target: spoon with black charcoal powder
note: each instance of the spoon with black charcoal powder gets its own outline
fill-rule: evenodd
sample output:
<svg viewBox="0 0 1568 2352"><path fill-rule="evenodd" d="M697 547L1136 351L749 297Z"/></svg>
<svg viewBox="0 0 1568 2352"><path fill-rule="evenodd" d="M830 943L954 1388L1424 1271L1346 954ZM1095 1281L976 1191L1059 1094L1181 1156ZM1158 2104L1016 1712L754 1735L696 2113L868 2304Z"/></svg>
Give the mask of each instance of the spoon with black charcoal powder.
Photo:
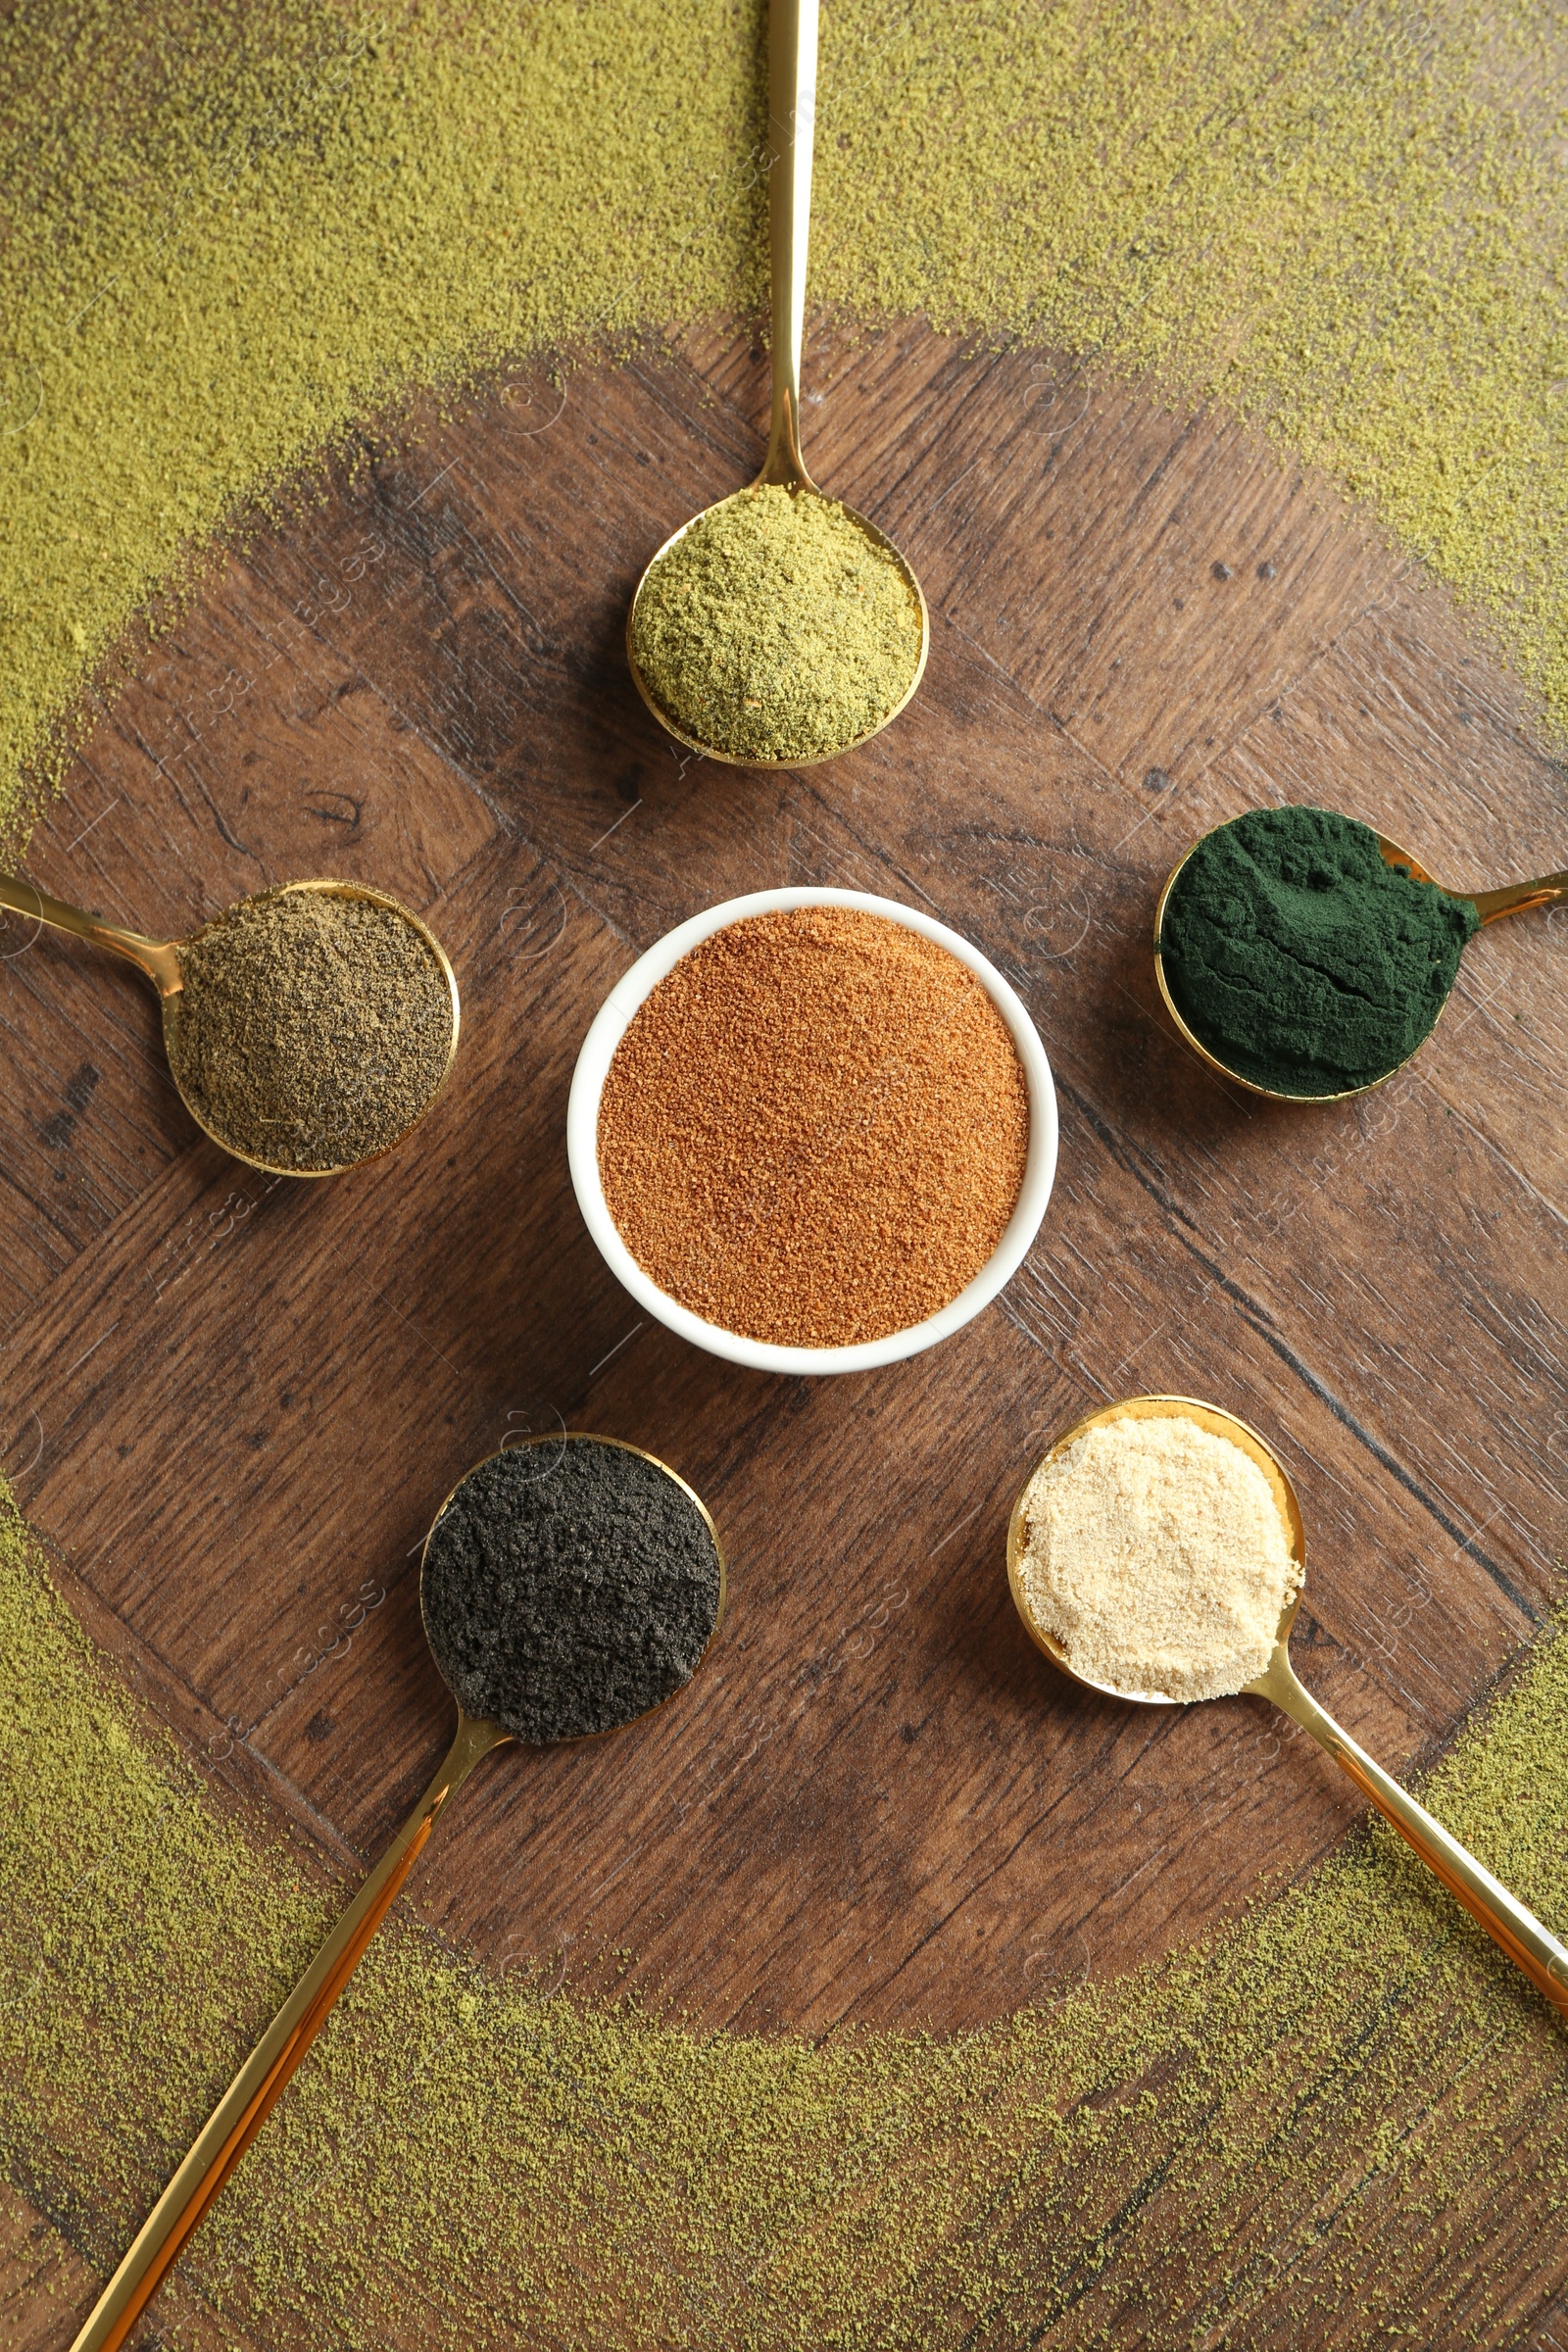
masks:
<svg viewBox="0 0 1568 2352"><path fill-rule="evenodd" d="M677 742L710 760L754 767L808 765L843 755L882 731L911 701L924 674L930 640L929 612L916 574L900 549L866 517L821 491L808 473L802 448L801 386L818 55L818 0L770 0L768 15L771 426L764 462L754 483L702 511L659 547L640 577L627 617L626 644L633 682L656 719ZM721 573L760 561L766 546L776 550L763 591L751 590L773 662L805 571L810 571L824 600L819 625L786 686L771 674L765 692L748 668L763 657L739 592L680 614L662 611L672 580L697 562ZM718 687L711 667L715 647L731 637L736 673ZM683 680L679 694L659 691L652 674L662 666ZM872 612L878 615L874 634L860 636ZM793 534L782 529L795 510Z"/></svg>
<svg viewBox="0 0 1568 2352"><path fill-rule="evenodd" d="M593 1737L651 1713L689 1682L711 1643L724 1604L724 1560L712 1520L699 1497L665 1463L623 1442L578 1432L523 1440L479 1463L448 1495L427 1536L421 1558L420 1606L431 1653L460 1706L457 1734L440 1770L239 2071L139 2232L75 2340L72 2352L115 2352L241 2158L318 2034L451 1799L486 1754L511 1740L539 1745Z"/></svg>
<svg viewBox="0 0 1568 2352"><path fill-rule="evenodd" d="M1127 1702L1162 1706L1191 1703L1152 1690L1121 1689L1077 1671L1059 1641L1041 1625L1030 1603L1023 1569L1027 1497L1036 1476L1091 1431L1124 1420L1180 1419L1235 1446L1263 1473L1279 1514L1298 1581L1283 1607L1267 1667L1235 1694L1266 1697L1312 1737L1554 2008L1568 2019L1568 1948L1356 1743L1299 1683L1290 1662L1288 1644L1298 1605L1305 1563L1304 1524L1293 1486L1272 1450L1251 1427L1221 1408L1181 1396L1149 1396L1115 1402L1083 1419L1054 1441L1020 1492L1009 1521L1006 1557L1010 1592L1028 1635L1062 1673L1088 1690Z"/></svg>
<svg viewBox="0 0 1568 2352"><path fill-rule="evenodd" d="M314 1177L339 1175L394 1148L431 1107L450 1071L458 1047L461 1012L457 976L441 944L423 922L395 899L362 884L321 879L285 884L236 902L187 939L158 940L115 926L41 892L19 877L0 874L0 908L126 957L159 991L165 1044L175 1088L198 1126L232 1156L264 1174ZM373 975L379 993L372 1004L350 1004L356 985Z"/></svg>

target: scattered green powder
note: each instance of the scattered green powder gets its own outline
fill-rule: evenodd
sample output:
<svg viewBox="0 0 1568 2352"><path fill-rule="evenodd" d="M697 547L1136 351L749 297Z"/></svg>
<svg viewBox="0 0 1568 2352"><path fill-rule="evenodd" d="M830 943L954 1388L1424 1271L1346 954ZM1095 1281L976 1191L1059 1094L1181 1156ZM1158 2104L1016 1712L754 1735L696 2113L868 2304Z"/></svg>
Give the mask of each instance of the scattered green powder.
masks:
<svg viewBox="0 0 1568 2352"><path fill-rule="evenodd" d="M654 700L684 735L740 759L778 760L827 758L875 730L906 696L918 668L923 631L919 609L896 559L838 501L767 484L741 492L699 518L653 569L635 600L631 636L637 662Z"/></svg>
<svg viewBox="0 0 1568 2352"><path fill-rule="evenodd" d="M1258 1085L1290 1095L1335 1095L1373 1083L1399 1065L1430 1033L1452 987L1464 946L1481 925L1475 906L1384 861L1374 830L1345 815L1304 806L1254 809L1204 836L1186 861L1166 905L1159 945L1167 986L1191 1031L1220 1062Z"/></svg>
<svg viewBox="0 0 1568 2352"><path fill-rule="evenodd" d="M1502 2212L1561 2206L1568 2060L1544 2008L1387 1835L1378 1832L1211 1945L953 2044L887 2034L817 2046L691 2035L486 1977L405 1926L385 1937L186 2261L209 2296L266 2318L269 2343L343 2344L462 2343L868 2345L1284 2340L1313 2323L1496 2342L1512 2278L1475 2260ZM323 7L22 2L0 24L0 459L9 530L0 553L0 820L16 818L63 711L185 551L367 413L499 357L757 306L762 286L759 6L479 2L457 20L420 4L357 29ZM812 296L863 316L923 310L938 327L1009 333L1230 408L1329 470L1492 620L1560 719L1568 715L1568 177L1558 160L1559 24L1524 8L1308 5L1014 6L1013 0L843 1L824 20ZM108 2266L321 1929L329 1907L283 1849L259 1850L100 1677L10 1522L0 1534L1 1754L13 1799L0 1823L0 2061L11 2088L0 2127L10 2176ZM1548 1921L1568 1921L1560 1760L1568 1746L1568 1644L1555 1641L1436 1777L1429 1799Z"/></svg>
<svg viewBox="0 0 1568 2352"><path fill-rule="evenodd" d="M166 1033L175 1080L210 1132L244 1156L282 1169L320 1173L349 1165L390 1148L428 1104L449 1067L453 1029L451 986L424 938L401 912L366 899L283 889L238 901L180 952L184 988L169 1006Z"/></svg>
<svg viewBox="0 0 1568 2352"><path fill-rule="evenodd" d="M23 0L0 26L0 466L8 527L0 557L0 818L19 809L19 777L139 605L237 504L278 482L369 409L495 358L758 306L764 279L760 1L545 0L525 11L484 0L455 16L423 1L355 24L303 0L155 0L130 15L102 0ZM1515 660L1568 718L1568 176L1559 164L1560 20L1528 8L1350 0L1105 0L1073 6L1001 0L842 0L824 15L811 294L858 316L923 311L936 325L1022 336L1239 413L1333 473L1500 628Z"/></svg>
<svg viewBox="0 0 1568 2352"><path fill-rule="evenodd" d="M713 2352L956 2344L1046 2347L1313 2341L1353 2311L1359 2330L1334 2341L1518 2342L1532 2306L1511 2258L1486 2259L1510 2209L1534 2216L1538 2318L1558 2289L1538 2268L1552 2215L1568 2204L1568 2041L1541 2000L1391 1836L1378 1830L1200 1948L951 2041L892 2033L808 2041L693 2034L631 2007L589 2007L541 1978L492 1975L396 1915L181 2265L187 2285L269 2347L711 2347ZM282 1842L265 1845L166 1736L152 1734L47 1586L24 1525L0 1504L0 2155L13 2181L107 2272L337 1903ZM1425 1791L1434 1809L1552 1925L1568 1924L1568 1640L1546 1640L1480 1737L1469 1731ZM1269 1770L1329 1770L1289 1746Z"/></svg>

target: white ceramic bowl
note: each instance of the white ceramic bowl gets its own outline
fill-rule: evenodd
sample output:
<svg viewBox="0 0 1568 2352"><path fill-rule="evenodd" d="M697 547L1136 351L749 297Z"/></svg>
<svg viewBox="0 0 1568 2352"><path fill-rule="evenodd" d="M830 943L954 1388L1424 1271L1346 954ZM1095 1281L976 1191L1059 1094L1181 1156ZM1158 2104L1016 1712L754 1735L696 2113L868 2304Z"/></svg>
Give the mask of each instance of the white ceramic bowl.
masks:
<svg viewBox="0 0 1568 2352"><path fill-rule="evenodd" d="M1057 1155L1057 1114L1053 1077L1041 1040L1020 998L978 951L961 937L913 906L853 891L803 887L758 892L710 907L672 930L644 955L612 989L584 1040L575 1068L567 1110L568 1164L576 1198L593 1240L616 1278L646 1311L694 1345L728 1360L762 1371L801 1375L858 1372L889 1364L923 1350L961 1328L996 1297L1018 1267L1035 1239L1052 1192ZM853 907L899 923L942 946L976 975L1005 1020L1026 1077L1030 1105L1030 1134L1023 1182L1015 1207L995 1253L963 1291L933 1316L875 1341L839 1347L800 1348L761 1343L706 1321L672 1299L653 1283L628 1250L605 1201L599 1175L597 1130L602 1090L616 1048L642 1003L679 961L710 935L751 916L808 906Z"/></svg>

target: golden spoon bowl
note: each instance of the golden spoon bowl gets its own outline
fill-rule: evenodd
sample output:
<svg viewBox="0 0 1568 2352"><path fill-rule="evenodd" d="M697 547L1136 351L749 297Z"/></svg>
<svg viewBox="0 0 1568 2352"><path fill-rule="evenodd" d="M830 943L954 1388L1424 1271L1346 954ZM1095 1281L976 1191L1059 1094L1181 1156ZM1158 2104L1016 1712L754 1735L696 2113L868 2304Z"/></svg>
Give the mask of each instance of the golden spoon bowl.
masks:
<svg viewBox="0 0 1568 2352"><path fill-rule="evenodd" d="M1283 1608L1268 1667L1241 1694L1268 1699L1314 1739L1553 2006L1568 2019L1568 1948L1354 1742L1298 1680L1289 1658L1288 1643L1301 1594L1298 1588ZM1184 1417L1241 1448L1268 1479L1295 1560L1305 1575L1305 1527L1292 1484L1271 1448L1255 1430L1233 1414L1200 1400L1175 1396L1144 1396L1111 1404L1092 1413L1056 1439L1033 1468L1019 1493L1009 1522L1006 1550L1009 1590L1029 1637L1066 1677L1105 1697L1146 1705L1202 1704L1207 1701L1178 1701L1161 1692L1118 1689L1078 1675L1059 1643L1033 1617L1021 1579L1025 1496L1035 1473L1092 1428L1125 1418Z"/></svg>
<svg viewBox="0 0 1568 2352"><path fill-rule="evenodd" d="M638 603L654 571L697 522L764 486L820 495L805 465L801 441L801 377L816 89L818 0L771 0L769 15L769 86L772 414L768 451L755 483L694 515L662 545L642 573L628 612L626 638L628 662L636 688L659 724L687 749L723 763L756 768L798 768L835 759L872 739L908 705L923 678L930 643L929 612L916 574L897 545L857 511L837 502L871 542L893 557L919 614L920 642L915 669L904 696L872 727L831 751L805 757L737 755L683 731L652 694L637 660L634 631Z"/></svg>
<svg viewBox="0 0 1568 2352"><path fill-rule="evenodd" d="M650 1462L683 1493L705 1524L712 1542L718 1569L718 1598L709 1637L687 1682L637 1714L599 1730L550 1740L552 1746L579 1745L608 1737L663 1709L684 1690L709 1657L722 1622L727 1598L727 1566L716 1525L701 1496L672 1467L656 1455L625 1441L586 1433L562 1430L514 1439L469 1467L443 1499L434 1516L420 1554L420 1624L438 1671L442 1672L437 1643L432 1636L425 1604L425 1575L430 1544L442 1517L462 1487L491 1460L538 1449L545 1459L540 1477L550 1476L549 1452L577 1441L612 1446ZM494 1725L498 1744L514 1739L517 1735Z"/></svg>
<svg viewBox="0 0 1568 2352"><path fill-rule="evenodd" d="M1236 1444L1267 1478L1289 1539L1293 1557L1305 1575L1305 1530L1293 1488L1270 1448L1257 1433L1235 1416L1200 1401L1179 1396L1146 1396L1111 1403L1084 1417L1055 1439L1031 1471L1016 1499L1009 1522L1006 1548L1008 1582L1014 1604L1030 1637L1059 1670L1084 1687L1110 1697L1165 1706L1199 1702L1180 1701L1158 1691L1130 1690L1095 1682L1076 1671L1059 1642L1033 1619L1020 1574L1024 1539L1024 1498L1033 1477L1090 1430L1121 1419L1189 1418L1209 1434ZM1282 1644L1294 1621L1298 1593L1293 1595L1282 1618L1279 1639Z"/></svg>
<svg viewBox="0 0 1568 2352"><path fill-rule="evenodd" d="M1297 1094L1271 1089L1229 1067L1193 1033L1174 1001L1164 971L1161 944L1165 911L1172 890L1190 858L1214 833L1225 829L1224 823L1199 837L1168 875L1156 904L1153 927L1153 956L1156 986L1180 1038L1202 1062L1231 1084L1265 1101L1317 1105L1349 1100L1387 1082L1418 1053L1436 1029L1436 1021L1414 1048L1388 1071L1358 1087L1332 1093ZM1560 904L1568 895L1568 872L1479 893L1454 891L1437 881L1408 852L1379 833L1375 835L1386 864L1406 868L1414 879L1444 889L1449 897L1467 899L1476 907L1482 926L1513 913Z"/></svg>
<svg viewBox="0 0 1568 2352"><path fill-rule="evenodd" d="M920 616L920 647L914 671L903 696L872 727L825 753L770 757L733 753L689 734L669 714L653 695L637 660L635 633L638 599L660 564L698 523L768 484L811 491L815 489L802 462L796 468L776 466L771 456L753 484L709 507L680 526L659 549L642 573L628 612L625 635L628 664L638 693L662 729L685 748L710 760L751 768L804 768L837 759L872 740L905 710L919 688L927 662L930 635L929 612L918 579L897 545L855 509L843 509L867 538L894 558Z"/></svg>
<svg viewBox="0 0 1568 2352"><path fill-rule="evenodd" d="M117 2269L72 2346L72 2352L117 2352L244 2153L321 2028L449 1803L484 1756L515 1737L498 1722L469 1717L460 1705L456 1736L438 1773L235 2076ZM723 1616L726 1593L725 1558L711 1517L696 1493L666 1464L640 1448L590 1433L563 1432L528 1438L502 1452L579 1442L612 1446L642 1456L674 1482L694 1504L712 1540L718 1567L718 1593L713 1623L692 1677L634 1721L641 1721L681 1694L710 1654ZM425 1554L435 1528L456 1491L454 1487L437 1511L421 1554L421 1618ZM599 1739L626 1726L618 1724L585 1737Z"/></svg>
<svg viewBox="0 0 1568 2352"><path fill-rule="evenodd" d="M0 906L125 956L150 978L159 991L165 1042L173 1083L193 1120L221 1149L250 1168L270 1175L309 1178L339 1175L396 1149L428 1112L444 1087L457 1053L462 1015L457 978L442 944L420 918L390 896L362 884L325 879L307 880L282 886L288 893L312 893L364 901L395 912L415 930L434 956L450 991L452 1022L448 1054L440 1076L417 1113L390 1143L359 1159L319 1168L301 1168L270 1163L246 1152L210 1126L177 1079L176 1048L182 1011L183 976L179 954L212 926L203 926L186 940L161 941L112 925L42 893L19 878L0 875Z"/></svg>

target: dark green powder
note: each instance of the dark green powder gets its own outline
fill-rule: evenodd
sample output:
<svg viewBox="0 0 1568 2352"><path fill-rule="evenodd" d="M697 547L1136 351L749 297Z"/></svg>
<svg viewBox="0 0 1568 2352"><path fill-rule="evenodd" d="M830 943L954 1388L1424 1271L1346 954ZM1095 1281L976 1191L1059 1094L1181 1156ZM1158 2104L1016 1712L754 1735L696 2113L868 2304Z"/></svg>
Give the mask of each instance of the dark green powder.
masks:
<svg viewBox="0 0 1568 2352"><path fill-rule="evenodd" d="M1430 1032L1454 982L1463 948L1480 925L1475 906L1386 862L1373 830L1337 812L1303 807L1252 810L1205 837L1187 859L1167 904L1159 941L1165 977L1177 1008L1197 1039L1224 1065L1262 1088L1294 1096L1332 1096L1371 1084L1396 1067Z"/></svg>

